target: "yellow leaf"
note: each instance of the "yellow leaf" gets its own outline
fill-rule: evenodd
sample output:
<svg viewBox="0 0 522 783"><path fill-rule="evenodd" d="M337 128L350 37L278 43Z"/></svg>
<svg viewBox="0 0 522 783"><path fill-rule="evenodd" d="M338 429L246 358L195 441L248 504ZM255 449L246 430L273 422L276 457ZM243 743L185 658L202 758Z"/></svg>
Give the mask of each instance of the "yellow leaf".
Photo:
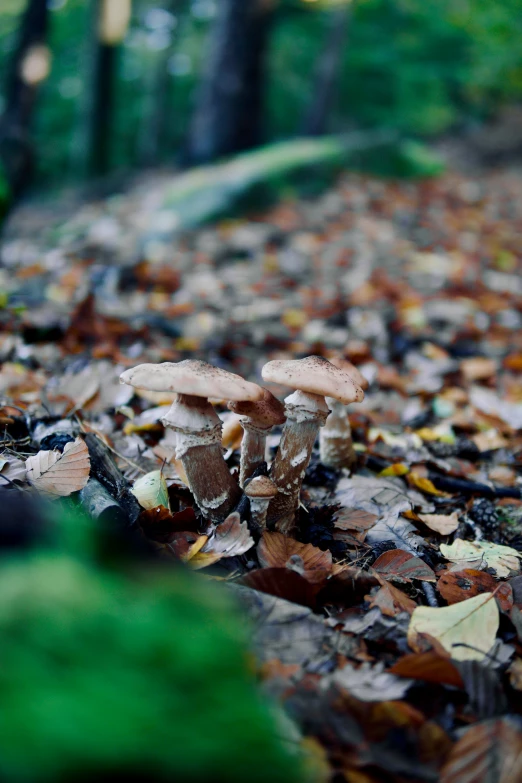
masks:
<svg viewBox="0 0 522 783"><path fill-rule="evenodd" d="M151 509L160 506L170 509L168 491L166 481L161 471L157 470L148 473L136 480L131 491L138 501L141 507L145 509Z"/></svg>
<svg viewBox="0 0 522 783"><path fill-rule="evenodd" d="M204 535L200 535L194 542L187 551L181 558L182 561L188 563L191 567L195 568L194 562L198 556L202 547L206 544L208 540L208 536Z"/></svg>
<svg viewBox="0 0 522 783"><path fill-rule="evenodd" d="M408 481L423 492L429 494L442 497L452 497L448 493L438 490L434 485L430 479L421 476L413 470L408 476Z"/></svg>
<svg viewBox="0 0 522 783"><path fill-rule="evenodd" d="M440 608L418 607L414 610L408 629L408 643L415 651L418 647L419 634L427 634L437 640L451 655L454 660L483 660L494 644L499 624L499 611L492 593L483 593L447 607Z"/></svg>
<svg viewBox="0 0 522 783"><path fill-rule="evenodd" d="M378 475L379 477L396 476L401 476L405 475L409 472L409 468L405 464L401 463L395 463L382 470Z"/></svg>
<svg viewBox="0 0 522 783"><path fill-rule="evenodd" d="M447 559L453 562L466 563L468 568L475 568L481 570L487 568L493 569L498 577L507 577L512 572L518 572L520 568L520 559L522 554L514 548L485 541L472 542L456 539L452 545L440 544L440 552Z"/></svg>

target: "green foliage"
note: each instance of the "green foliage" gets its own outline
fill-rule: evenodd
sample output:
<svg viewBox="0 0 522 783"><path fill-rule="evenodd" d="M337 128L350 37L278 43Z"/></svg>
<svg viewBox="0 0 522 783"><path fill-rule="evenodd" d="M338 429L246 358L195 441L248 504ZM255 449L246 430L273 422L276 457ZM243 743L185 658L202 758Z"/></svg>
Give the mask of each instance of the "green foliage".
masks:
<svg viewBox="0 0 522 783"><path fill-rule="evenodd" d="M245 658L247 634L235 615L223 588L183 571L157 565L108 570L60 551L26 553L18 558L0 562L0 646L3 654L0 670L0 778L8 783L87 779L121 775L121 779L204 781L210 780L242 783L246 780L288 782L304 780L299 758L286 750L276 714L260 697Z"/></svg>
<svg viewBox="0 0 522 783"><path fill-rule="evenodd" d="M505 102L518 100L522 94L522 62L519 52L522 28L519 0L352 0L352 19L343 57L342 72L330 131L341 133L353 128L392 128L408 135L428 136L442 133L461 123L487 117ZM164 161L174 162L188 130L194 95L203 62L211 20L195 10L207 5L183 0L169 3L177 22L166 49L159 46L146 20L149 9L167 7L166 1L134 0L131 30L119 54L115 124L111 143L113 168L129 169L140 162L142 141L147 136L155 76L161 62L169 62L169 76L163 89L165 113L160 155ZM56 4L51 16L52 73L40 96L35 127L40 182L52 182L83 176L88 91L92 49L92 6L83 0L68 0ZM267 142L298 135L305 111L310 102L315 64L325 45L332 0L278 0L267 61L267 109L264 126ZM0 70L4 70L16 38L16 24L24 0L5 0L0 11Z"/></svg>

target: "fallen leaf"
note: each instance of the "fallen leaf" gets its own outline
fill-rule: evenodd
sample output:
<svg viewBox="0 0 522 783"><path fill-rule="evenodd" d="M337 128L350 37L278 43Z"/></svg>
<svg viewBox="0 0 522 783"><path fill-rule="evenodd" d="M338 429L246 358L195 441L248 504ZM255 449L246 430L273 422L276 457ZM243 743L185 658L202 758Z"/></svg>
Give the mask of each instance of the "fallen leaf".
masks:
<svg viewBox="0 0 522 783"><path fill-rule="evenodd" d="M67 496L84 488L88 481L90 470L90 463L89 452L86 444L82 439L78 438L74 441L66 444L62 453L56 450L52 451L41 451L26 460L27 478L36 488L51 495L57 496Z"/></svg>
<svg viewBox="0 0 522 783"><path fill-rule="evenodd" d="M190 561L190 566L195 569L205 568L221 559L241 555L250 549L255 543L251 536L246 522L241 522L239 513L233 512L221 523L217 527L206 543Z"/></svg>
<svg viewBox="0 0 522 783"><path fill-rule="evenodd" d="M444 608L418 607L413 613L408 630L408 643L415 651L420 640L418 635L427 634L437 640L451 655L454 660L483 660L494 643L499 624L499 611L491 593L485 593Z"/></svg>
<svg viewBox="0 0 522 783"><path fill-rule="evenodd" d="M464 684L460 673L456 667L449 658L443 657L436 652L432 651L408 654L402 657L389 669L390 673L409 678L437 684L446 684L459 688L463 688Z"/></svg>
<svg viewBox="0 0 522 783"><path fill-rule="evenodd" d="M304 606L314 608L316 604L316 596L322 585L311 583L298 573L287 568L262 568L251 571L240 579L238 583L258 591Z"/></svg>
<svg viewBox="0 0 522 783"><path fill-rule="evenodd" d="M390 584L385 582L375 594L365 597L370 603L370 608L378 607L383 614L387 616L393 617L402 612L406 612L411 615L417 606L415 602L399 589Z"/></svg>
<svg viewBox="0 0 522 783"><path fill-rule="evenodd" d="M508 717L481 723L468 728L451 750L448 758L441 772L440 783L516 783L522 779L522 733L517 722Z"/></svg>
<svg viewBox="0 0 522 783"><path fill-rule="evenodd" d="M408 474L409 470L408 466L402 463L395 463L382 470L378 475L379 477L396 476L402 476Z"/></svg>
<svg viewBox="0 0 522 783"><path fill-rule="evenodd" d="M443 497L451 497L451 495L436 488L431 480L412 470L407 477L408 482L415 487L425 493L432 495Z"/></svg>
<svg viewBox="0 0 522 783"><path fill-rule="evenodd" d="M5 477L10 481L16 481L23 482L27 481L27 472L26 463L22 460L16 458L8 454L6 455L2 455L1 458L3 463L0 469L0 476ZM7 484L7 481L2 483Z"/></svg>
<svg viewBox="0 0 522 783"><path fill-rule="evenodd" d="M511 547L484 541L473 542L456 539L451 545L441 544L440 549L442 555L447 559L453 562L459 562L468 564L473 568L481 569L490 568L500 577L505 577L520 570L520 559L522 554L515 549Z"/></svg>
<svg viewBox="0 0 522 783"><path fill-rule="evenodd" d="M448 535L455 531L458 527L459 521L459 512L456 511L449 515L425 514L419 514L418 517L428 528L442 535Z"/></svg>
<svg viewBox="0 0 522 783"><path fill-rule="evenodd" d="M368 530L374 526L378 517L374 514L368 512L361 509L342 509L333 516L333 522L336 529L344 531L349 531L354 538L361 542L365 539Z"/></svg>
<svg viewBox="0 0 522 783"><path fill-rule="evenodd" d="M460 362L460 368L466 380L470 381L481 380L486 380L495 376L497 367L496 363L494 360L483 357L473 357L471 358L465 359Z"/></svg>
<svg viewBox="0 0 522 783"><path fill-rule="evenodd" d="M402 517L398 517L393 513L381 517L377 522L373 528L368 531L367 540L371 544L379 543L383 541L391 541L400 549L416 552L423 546L425 542L418 534L417 530L412 524Z"/></svg>
<svg viewBox="0 0 522 783"><path fill-rule="evenodd" d="M161 506L170 509L168 490L166 481L161 470L157 470L147 473L136 480L131 490L132 494L136 497L141 507L145 509L152 509Z"/></svg>
<svg viewBox="0 0 522 783"><path fill-rule="evenodd" d="M516 658L511 664L507 671L509 673L510 683L515 690L522 691L522 658Z"/></svg>
<svg viewBox="0 0 522 783"><path fill-rule="evenodd" d="M324 581L332 572L332 554L328 551L324 551L310 544L304 544L278 532L265 532L258 546L257 551L261 565L267 567L282 568L287 567L292 558L299 557L302 562L302 576L310 582L315 583Z"/></svg>
<svg viewBox="0 0 522 783"><path fill-rule="evenodd" d="M495 592L495 597L502 609L509 612L513 604L513 593L509 583L500 584L489 574L479 570L466 569L462 571L443 572L437 583L437 589L446 601L451 605L486 592Z"/></svg>
<svg viewBox="0 0 522 783"><path fill-rule="evenodd" d="M398 549L394 549L385 552L377 558L373 565L373 570L385 578L402 583L407 583L414 579L424 581L436 582L436 577L433 571L424 561L408 552Z"/></svg>
<svg viewBox="0 0 522 783"><path fill-rule="evenodd" d="M332 677L332 681L358 699L366 702L399 700L404 697L411 684L408 680L400 678L384 671L384 664L377 664L373 666L365 663L357 669L349 665L338 671Z"/></svg>

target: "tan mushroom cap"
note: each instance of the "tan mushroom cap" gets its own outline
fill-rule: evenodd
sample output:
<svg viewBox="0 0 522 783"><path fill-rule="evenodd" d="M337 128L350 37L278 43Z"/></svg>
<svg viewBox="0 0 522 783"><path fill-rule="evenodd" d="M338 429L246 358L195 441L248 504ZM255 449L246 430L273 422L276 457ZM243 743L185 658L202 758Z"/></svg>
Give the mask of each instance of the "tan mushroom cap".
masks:
<svg viewBox="0 0 522 783"><path fill-rule="evenodd" d="M235 413L248 418L257 426L264 429L283 424L286 419L284 404L277 399L269 390L263 388L263 398L255 402L245 401L229 401L228 408Z"/></svg>
<svg viewBox="0 0 522 783"><path fill-rule="evenodd" d="M208 399L210 397L238 401L242 400L255 401L260 400L263 396L263 388L254 383L248 382L238 375L211 365L204 361L188 359L177 363L142 364L126 371L120 375L120 382L139 388L153 391L168 392L196 396Z"/></svg>
<svg viewBox="0 0 522 783"><path fill-rule="evenodd" d="M368 381L355 365L341 356L337 356L329 359L330 363L339 369L343 370L351 375L356 384L360 386L364 392L369 386Z"/></svg>
<svg viewBox="0 0 522 783"><path fill-rule="evenodd" d="M300 360L275 360L267 363L262 370L262 376L264 380L287 386L293 389L318 395L331 397L345 404L362 401L364 397L364 392L349 373L336 367L323 357L315 356L310 356Z"/></svg>
<svg viewBox="0 0 522 783"><path fill-rule="evenodd" d="M260 476L254 478L249 482L244 491L246 496L250 498L265 498L270 499L274 497L278 494L278 489L274 482L266 476Z"/></svg>

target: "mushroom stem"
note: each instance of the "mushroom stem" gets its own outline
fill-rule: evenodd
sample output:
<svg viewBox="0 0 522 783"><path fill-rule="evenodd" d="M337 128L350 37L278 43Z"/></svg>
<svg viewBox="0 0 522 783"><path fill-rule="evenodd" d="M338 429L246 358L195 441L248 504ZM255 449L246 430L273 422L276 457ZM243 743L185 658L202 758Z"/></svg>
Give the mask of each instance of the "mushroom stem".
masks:
<svg viewBox="0 0 522 783"><path fill-rule="evenodd" d="M268 507L270 502L270 498L250 498L251 522L252 529L257 535L261 535L264 531L266 527L266 519Z"/></svg>
<svg viewBox="0 0 522 783"><path fill-rule="evenodd" d="M278 494L270 503L267 516L267 525L274 525L279 532L287 534L294 525L296 512L299 505L299 497L302 483L319 429L325 423L329 410L323 396L301 391L297 391L285 399L285 410L287 418L277 455L271 469L270 476L278 488Z"/></svg>
<svg viewBox="0 0 522 783"><path fill-rule="evenodd" d="M356 459L352 438L347 406L330 397L326 397L326 402L331 411L325 426L321 429L319 438L320 446L320 460L326 466L339 469L352 467Z"/></svg>
<svg viewBox="0 0 522 783"><path fill-rule="evenodd" d="M176 431L176 457L181 460L187 479L189 487L199 508L205 516L215 523L223 521L240 500L241 490L231 474L223 457L221 442L222 423L211 405L206 399L191 395L179 394L162 422Z"/></svg>
<svg viewBox="0 0 522 783"><path fill-rule="evenodd" d="M244 431L241 449L240 474L240 486L243 487L247 479L251 477L256 469L265 459L265 450L267 430L263 430L252 425L249 419L245 417L240 420Z"/></svg>

